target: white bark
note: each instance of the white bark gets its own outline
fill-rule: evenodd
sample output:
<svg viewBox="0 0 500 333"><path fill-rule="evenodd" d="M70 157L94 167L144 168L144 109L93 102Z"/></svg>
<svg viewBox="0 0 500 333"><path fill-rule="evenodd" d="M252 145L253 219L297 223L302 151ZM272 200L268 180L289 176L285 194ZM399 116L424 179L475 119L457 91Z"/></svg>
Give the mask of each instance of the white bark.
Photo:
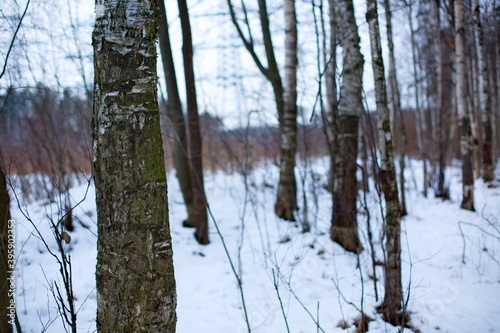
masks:
<svg viewBox="0 0 500 333"><path fill-rule="evenodd" d="M136 0L96 0L96 16L93 37L95 71L93 128L94 164L98 226L96 279L97 285L97 332L175 332L176 314L176 296L168 213L166 173L162 145L157 96L157 80L155 2Z"/></svg>
<svg viewBox="0 0 500 333"><path fill-rule="evenodd" d="M461 207L470 210L474 210L474 182L472 162L473 149L471 127L470 113L468 107L467 99L469 95L467 83L465 39L464 11L463 6L463 0L455 0L454 4L455 20L456 58L456 71L457 75L456 82L456 92L458 116L460 125L460 149L462 157L462 172L463 194Z"/></svg>
<svg viewBox="0 0 500 333"><path fill-rule="evenodd" d="M380 158L380 180L386 204L385 229L386 242L385 277L385 290L384 301L378 309L383 315L385 320L395 325L401 325L407 317L400 313L402 301L400 225L401 215L395 169L394 166L393 143L389 111L387 105L387 96L384 67L381 45L377 6L376 0L366 0L367 8L366 17L369 27L372 63L375 86L378 126Z"/></svg>
<svg viewBox="0 0 500 333"><path fill-rule="evenodd" d="M297 93L296 89L298 61L297 54L297 24L295 4L295 0L284 0L285 16L285 81L283 94L284 106L283 114L280 118L280 176L277 197L275 205L275 211L276 215L286 220L295 221L294 211L298 209L296 198L295 159L296 151L297 129ZM273 47L270 43L270 34L268 31L269 39L269 49ZM264 6L261 6L261 16L263 10Z"/></svg>

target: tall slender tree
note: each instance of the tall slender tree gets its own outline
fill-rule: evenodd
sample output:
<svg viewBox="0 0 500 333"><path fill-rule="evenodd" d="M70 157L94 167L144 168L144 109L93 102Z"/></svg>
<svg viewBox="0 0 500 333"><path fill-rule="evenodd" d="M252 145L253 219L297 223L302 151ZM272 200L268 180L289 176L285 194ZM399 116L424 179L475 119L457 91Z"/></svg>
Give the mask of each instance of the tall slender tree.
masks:
<svg viewBox="0 0 500 333"><path fill-rule="evenodd" d="M96 0L96 18L93 35L94 59L94 98L93 125L94 169L98 221L97 262L96 272L97 292L97 332L175 332L176 316L176 292L168 214L166 173L162 146L157 95L156 2L146 2L138 0Z"/></svg>
<svg viewBox="0 0 500 333"><path fill-rule="evenodd" d="M330 157L330 164L328 184L328 190L333 194L333 175L335 160L335 154L334 150L336 139L336 135L335 124L338 113L338 109L337 60L338 29L337 18L337 0L328 0L329 12L330 33L328 47L327 44L327 35L322 12L321 16L323 39L323 61L326 67L325 83L326 87L327 105L327 111L322 107L322 119ZM320 2L320 9L323 7L322 2ZM322 68L319 68L320 73Z"/></svg>
<svg viewBox="0 0 500 333"><path fill-rule="evenodd" d="M9 266L8 253L8 234L10 215L10 199L7 188L6 178L2 167L0 167L0 333L13 333L12 317L9 317L12 297L9 294L9 287L10 285L9 280L12 270Z"/></svg>
<svg viewBox="0 0 500 333"><path fill-rule="evenodd" d="M441 0L434 0L433 5L433 9L435 29L435 42L434 40L437 71L437 111L438 115L437 128L438 136L438 180L436 196L445 199L449 197L449 194L445 187L445 170L446 166L445 159L446 149L445 145L447 141L446 134L447 132L445 128L445 115L446 111L445 108L444 65L442 44L441 19Z"/></svg>
<svg viewBox="0 0 500 333"><path fill-rule="evenodd" d="M167 108L167 115L172 125L174 131L173 152L173 159L177 176L183 196L187 211L188 216L183 225L187 227L196 227L196 208L194 204L193 192L191 174L191 167L189 162L188 149L188 140L186 126L178 86L170 38L165 4L164 0L158 0L159 14L159 41L166 86L168 95Z"/></svg>
<svg viewBox="0 0 500 333"><path fill-rule="evenodd" d="M478 72L478 86L479 98L478 102L479 112L481 116L483 125L483 157L482 161L483 177L484 181L492 181L494 178L494 167L492 155L492 132L491 109L491 100L488 73L488 68L485 54L484 35L481 19L481 12L480 5L478 0L474 0L474 4L473 8L474 14L474 33L477 56Z"/></svg>
<svg viewBox="0 0 500 333"><path fill-rule="evenodd" d="M389 81L391 104L392 108L390 109L393 134L396 126L395 121L396 117L399 117L400 131L402 140L401 141L401 150L399 158L400 173L399 178L400 191L402 216L407 215L405 191L405 179L404 175L405 169L405 157L408 143L401 104L400 93L397 75L394 51L393 31L392 24L392 12L390 2L389 0L384 0L384 5L386 21L387 38L389 54Z"/></svg>
<svg viewBox="0 0 500 333"><path fill-rule="evenodd" d="M415 95L415 107L417 126L416 125L417 135L417 144L419 151L419 153L423 163L423 193L426 198L428 194L428 181L427 158L425 143L425 135L426 131L424 111L421 106L420 72L421 66L417 48L416 31L414 26L413 7L413 0L404 0L409 9L408 14L408 19L410 27L410 32L412 56L413 76Z"/></svg>
<svg viewBox="0 0 500 333"><path fill-rule="evenodd" d="M366 18L369 28L372 64L375 86L377 114L377 121L380 156L380 166L379 177L386 204L385 211L385 243L386 251L384 267L385 271L385 279L384 283L385 289L384 299L378 310L382 313L385 320L395 325L401 325L406 317L401 315L402 303L401 260L400 226L401 216L401 211L398 196L398 190L394 162L393 141L386 89L384 65L381 46L377 4L377 0L366 0L367 8Z"/></svg>
<svg viewBox="0 0 500 333"><path fill-rule="evenodd" d="M182 49L184 64L184 70L186 90L187 108L189 136L189 150L191 166L191 177L193 188L194 211L193 209L196 230L195 234L196 238L200 244L209 244L207 201L204 188L202 146L202 140L199 117L194 69L193 62L193 49L190 19L186 0L178 0L178 6L183 38L183 45Z"/></svg>
<svg viewBox="0 0 500 333"><path fill-rule="evenodd" d="M469 95L467 82L466 61L465 27L464 16L463 0L454 0L455 28L456 56L456 93L460 132L460 149L462 161L462 187L463 191L461 207L468 210L474 211L474 182L472 158L473 152L470 112L467 101Z"/></svg>
<svg viewBox="0 0 500 333"><path fill-rule="evenodd" d="M332 163L332 188L333 200L332 223L330 234L332 240L338 243L348 251L357 252L361 251L357 227L357 183L356 178L358 147L358 137L359 117L363 110L362 97L362 80L364 59L360 51L360 40L355 19L353 0L338 0L337 5L337 19L339 30L338 36L339 44L343 50L343 58L342 81L338 106L338 114L330 117L334 119L335 136L336 140L332 144L334 151Z"/></svg>
<svg viewBox="0 0 500 333"><path fill-rule="evenodd" d="M326 42L327 37L326 30L323 18L322 17L323 36L323 60L326 65L326 73L325 78L327 102L327 113L323 112L322 116L325 127L326 135L328 141L331 164L332 166L334 164L333 157L334 159L333 147L332 143L335 143L335 136L334 121L338 112L338 105L337 66L337 47L338 39L337 8L337 0L328 0L329 13L330 33L328 47ZM333 183L332 172L334 168L330 167L329 188ZM322 1L320 5L322 9Z"/></svg>
<svg viewBox="0 0 500 333"><path fill-rule="evenodd" d="M294 211L298 209L296 198L295 162L297 133L297 69L298 65L297 50L297 22L295 4L295 0L284 0L285 14L285 83L283 95L284 103L284 109L280 121L280 173L277 196L275 206L275 211L276 215L284 219L294 221Z"/></svg>
<svg viewBox="0 0 500 333"><path fill-rule="evenodd" d="M285 0L285 23L286 27L285 36L286 51L285 68L285 87L283 86L282 79L275 55L266 0L258 0L260 25L262 30L262 38L267 62L267 66L262 62L256 52L254 39L251 30L247 10L243 0L242 5L243 13L248 30L248 36L245 35L239 23L231 0L227 0L231 19L241 40L261 73L268 80L272 87L276 105L280 130L280 174L275 209L276 215L284 220L295 221L294 212L298 209L296 192L295 161L297 126L296 120L297 116L296 95L297 49L297 37L295 0Z"/></svg>

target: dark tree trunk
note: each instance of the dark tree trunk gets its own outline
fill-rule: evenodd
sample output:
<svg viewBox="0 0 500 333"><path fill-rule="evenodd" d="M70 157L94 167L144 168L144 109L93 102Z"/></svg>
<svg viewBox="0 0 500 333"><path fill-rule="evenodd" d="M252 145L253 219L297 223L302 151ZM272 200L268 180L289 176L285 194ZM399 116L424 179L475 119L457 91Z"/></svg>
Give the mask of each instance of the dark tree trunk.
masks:
<svg viewBox="0 0 500 333"><path fill-rule="evenodd" d="M96 279L97 285L97 332L175 332L176 318L176 293L168 212L166 175L162 145L157 95L156 3L136 0L96 0L96 21L93 35L95 79L94 87L93 141L98 230Z"/></svg>
<svg viewBox="0 0 500 333"><path fill-rule="evenodd" d="M487 61L486 61L483 31L481 19L481 14L479 0L474 0L474 32L476 48L479 73L478 81L479 105L479 113L482 119L483 127L483 162L482 160L483 177L484 181L492 181L494 178L494 169L495 169L492 156L492 136L491 97L489 83Z"/></svg>
<svg viewBox="0 0 500 333"><path fill-rule="evenodd" d="M164 0L158 0L159 10L159 37L161 54L168 97L167 108L167 115L172 124L174 131L173 154L173 159L176 171L176 175L178 179L188 214L187 219L184 223L184 226L191 227L196 227L196 216L193 198L193 191L191 175L191 169L188 154L188 143L186 127L178 87L173 57L168 27L168 24Z"/></svg>
<svg viewBox="0 0 500 333"><path fill-rule="evenodd" d="M358 151L358 129L359 117L353 116L339 116L337 123L339 130L339 138L337 141L339 148L335 150L335 163L334 168L332 226L330 232L331 239L341 245L345 250L357 253L361 252L362 248L358 235L357 224L357 197L358 191L356 173L357 168L356 159Z"/></svg>
<svg viewBox="0 0 500 333"><path fill-rule="evenodd" d="M13 325L10 324L13 318L9 317L12 298L9 295L9 290L10 286L9 279L13 274L9 273L13 270L9 265L8 250L8 235L10 215L10 210L9 208L10 202L5 175L2 168L0 167L0 257L0 333L13 333Z"/></svg>
<svg viewBox="0 0 500 333"><path fill-rule="evenodd" d="M280 127L280 132L282 126L285 108L284 90L280 73L275 55L271 32L266 0L258 0L259 10L259 16L261 24L264 45L268 67L265 74L272 86L275 99Z"/></svg>
<svg viewBox="0 0 500 333"><path fill-rule="evenodd" d="M197 100L193 62L193 51L190 22L187 4L186 0L178 0L178 5L183 37L183 46L182 50L183 54L187 104L189 136L189 149L191 164L191 176L193 187L194 210L193 211L196 229L195 236L200 244L209 244L207 202L204 189L202 151L202 142Z"/></svg>
<svg viewBox="0 0 500 333"><path fill-rule="evenodd" d="M343 51L343 72L337 116L331 115L335 122L336 140L332 144L334 150L332 170L333 211L332 216L331 239L339 244L349 251L359 253L362 248L360 244L357 227L357 182L356 178L358 147L358 132L359 118L363 109L362 100L362 90L363 58L360 52L360 40L354 14L354 8L352 0L342 0L337 2L337 20L339 28L338 39Z"/></svg>
<svg viewBox="0 0 500 333"><path fill-rule="evenodd" d="M328 189L333 195L333 184L335 156L334 149L337 135L335 127L335 123L338 116L338 90L336 78L337 73L337 47L338 39L337 8L336 0L328 0L329 9L330 25L329 54L327 58L326 53L326 42L324 42L324 62L327 66L325 82L326 84L326 91L328 106L327 113L323 112L322 117L330 158L330 166L328 178ZM324 37L326 40L326 29L323 29Z"/></svg>

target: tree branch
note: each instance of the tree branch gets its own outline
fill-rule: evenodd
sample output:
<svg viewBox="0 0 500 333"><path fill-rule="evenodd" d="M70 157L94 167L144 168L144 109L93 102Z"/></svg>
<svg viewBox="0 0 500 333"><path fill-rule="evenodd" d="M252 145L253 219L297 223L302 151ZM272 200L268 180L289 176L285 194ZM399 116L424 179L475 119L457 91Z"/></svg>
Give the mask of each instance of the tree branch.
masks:
<svg viewBox="0 0 500 333"><path fill-rule="evenodd" d="M20 29L23 20L26 14L31 0L27 0L26 6L17 26L13 37L9 46L9 48L6 55L5 60L2 71L0 75L0 79L2 78L6 71L8 60L9 57L13 47L17 34Z"/></svg>

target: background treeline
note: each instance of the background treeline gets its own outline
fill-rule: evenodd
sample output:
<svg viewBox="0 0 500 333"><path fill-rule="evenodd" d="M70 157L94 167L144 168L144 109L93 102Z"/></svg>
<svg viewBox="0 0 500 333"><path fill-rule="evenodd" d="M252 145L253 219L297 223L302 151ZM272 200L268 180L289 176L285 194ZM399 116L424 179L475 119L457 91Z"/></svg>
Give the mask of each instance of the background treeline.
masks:
<svg viewBox="0 0 500 333"><path fill-rule="evenodd" d="M438 110L438 67L435 44L436 32L433 14L434 1L406 1L392 2L391 11L400 18L396 30L408 30L408 19L402 22L407 26L401 27L401 18L411 15L414 21L412 33L415 42L416 54L416 74L413 78L410 36L403 37L405 44L396 43L397 57L396 61L402 89L403 122L407 135L408 145L406 154L429 161L431 165L431 175L438 162L440 150L448 165L453 158L459 158L459 133L455 85L455 41L453 1L441 1L441 23L439 28L442 57L442 111ZM90 128L92 104L91 87L85 83L86 94L80 89L68 88L40 82L37 86L25 88L14 85L0 87L0 131L2 162L14 173L23 174L35 172L54 173L58 170L69 172L91 172L91 159L92 153ZM254 164L263 158L278 158L278 128L262 121L260 127L253 124L248 128L224 128L225 119L210 115L224 113L209 107L210 113L202 114L205 163L203 168L212 170L220 168L235 170L239 161L247 160ZM498 24L500 7L496 1L480 1L485 55L489 76L493 137L493 160L500 158L500 139L498 133L500 122L498 111L500 67L499 61ZM469 94L468 101L471 112L476 176L480 176L484 129L479 108L479 72L474 30L473 1L464 1L468 82ZM312 110L309 105L299 106L299 123L298 148L299 158L309 155L326 155L328 150L324 137L320 117L316 115L310 123L309 116ZM401 126L395 124L396 153L400 153L403 145ZM243 48L234 33L224 37L227 42L232 40L230 49ZM223 84L245 85L245 77L241 76ZM423 149L419 149L417 131L421 121ZM163 116L164 133L170 133L168 118ZM22 73L22 68L16 68L17 61L10 59L15 72ZM166 153L167 167L172 168L171 154ZM165 143L165 149L169 152L172 136ZM415 97L420 99L418 113L415 107ZM299 91L298 94L315 94L315 91ZM229 14L225 7L222 14L229 21ZM304 65L307 61L302 53L300 64ZM377 126L362 126L364 132ZM396 112L394 123L400 124L399 116ZM227 58L226 50L222 50L223 59ZM380 19L384 20L384 12L380 10ZM197 55L202 56L205 50L201 49ZM402 57L402 49L406 50L406 57ZM199 81L211 79L200 76ZM317 106L314 113L320 114ZM269 105L261 105L269 110ZM413 12L408 13L411 5ZM369 97L373 91L367 91ZM251 156L243 157L248 152ZM317 89L311 85L311 90Z"/></svg>
<svg viewBox="0 0 500 333"><path fill-rule="evenodd" d="M67 88L62 93L41 84L28 88L9 88L6 94L0 96L1 107L0 118L0 137L2 158L11 173L16 174L42 173L46 174L75 173L90 173L92 160L91 131L92 101L85 96L74 94ZM275 126L266 125L229 129L225 127L223 119L206 112L200 116L204 146L205 169L213 171L221 169L227 172L242 172L246 168L255 166L264 159L269 159L277 165L279 129ZM423 155L419 150L416 138L416 115L414 109L406 109L403 114L408 140L408 155L417 159L422 155L433 163L437 161L438 144L435 134L434 110L425 108L426 122L424 136L427 141ZM312 121L299 125L298 140L298 158L302 160L309 157L326 156L328 152L323 126L319 117L314 117ZM165 114L166 104L161 101L160 106L162 113L162 131L164 138L165 160L168 170L173 169L171 146L173 141L171 124ZM459 158L458 135L454 126L456 115L452 115L447 119L450 136L445 145L447 149L447 163ZM368 146L375 146L376 117L374 113L366 113L361 119L361 128ZM395 128L396 152L401 149L401 134L399 128ZM500 156L498 147L494 152L496 156Z"/></svg>

